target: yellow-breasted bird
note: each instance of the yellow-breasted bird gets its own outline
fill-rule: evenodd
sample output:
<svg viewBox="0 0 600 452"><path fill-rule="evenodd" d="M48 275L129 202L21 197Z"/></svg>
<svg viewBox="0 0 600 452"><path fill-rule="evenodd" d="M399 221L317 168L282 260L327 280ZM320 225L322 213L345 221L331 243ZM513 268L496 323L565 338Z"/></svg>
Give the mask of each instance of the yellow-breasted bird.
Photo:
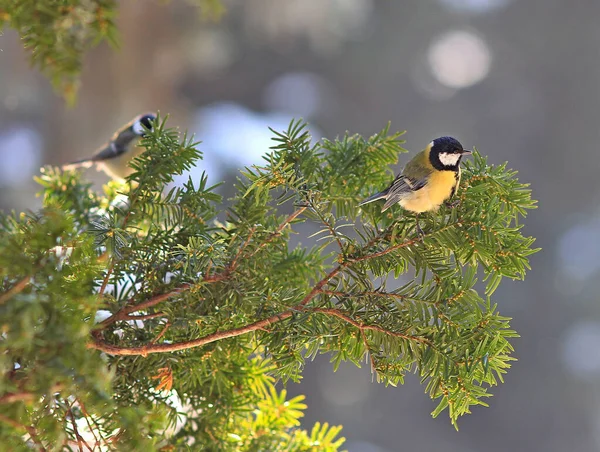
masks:
<svg viewBox="0 0 600 452"><path fill-rule="evenodd" d="M423 150L414 156L406 165L402 171L394 180L388 188L367 198L358 205L362 205L382 199L386 200L382 210L386 210L398 202L404 209L418 214L424 212L437 210L439 206L453 196L459 184L461 175L460 163L463 155L471 154L470 150L465 150L459 141L454 138L445 136L435 139ZM417 230L422 233L417 218Z"/></svg>
<svg viewBox="0 0 600 452"><path fill-rule="evenodd" d="M145 149L137 145L138 139L144 136L148 130L152 130L153 121L156 121L156 115L152 113L146 113L137 116L131 121L118 130L109 141L98 150L93 156L64 165L62 169L67 170L82 167L88 168L95 164L98 170L103 170L110 178L123 180L134 171L128 164L130 160L144 152Z"/></svg>

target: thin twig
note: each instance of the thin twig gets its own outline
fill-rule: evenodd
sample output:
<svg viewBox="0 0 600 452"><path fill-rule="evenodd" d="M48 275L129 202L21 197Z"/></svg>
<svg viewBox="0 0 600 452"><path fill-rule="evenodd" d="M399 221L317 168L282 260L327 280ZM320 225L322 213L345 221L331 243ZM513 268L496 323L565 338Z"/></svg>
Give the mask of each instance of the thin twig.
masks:
<svg viewBox="0 0 600 452"><path fill-rule="evenodd" d="M369 330L379 332L387 335L392 336L425 344L432 347L432 343L427 339L422 337L409 335L403 333L391 331L376 325L364 325L353 319L346 314L336 309L330 308L313 308L312 312L322 313L336 317L354 326L360 330L363 331Z"/></svg>
<svg viewBox="0 0 600 452"><path fill-rule="evenodd" d="M395 245L389 247L377 252L375 252L354 258L352 258L352 262L359 262L379 257L386 255L394 251L414 244L421 241L421 238L414 238L416 239L411 239Z"/></svg>
<svg viewBox="0 0 600 452"><path fill-rule="evenodd" d="M162 330L157 336L157 337L153 339L151 343L154 344L160 340L165 334L171 325L171 322L167 322Z"/></svg>
<svg viewBox="0 0 600 452"><path fill-rule="evenodd" d="M30 283L31 279L29 276L27 276L16 283L12 288L5 292L0 295L0 305L4 304L7 301L15 295L19 293Z"/></svg>
<svg viewBox="0 0 600 452"><path fill-rule="evenodd" d="M310 203L312 209L317 215L321 221L322 224L326 226L330 233L337 243L340 250L343 254L343 245L337 233L333 227L332 226L325 218L320 211L316 208L312 202L310 202Z"/></svg>
<svg viewBox="0 0 600 452"><path fill-rule="evenodd" d="M102 296L104 293L108 284L108 282L114 268L115 263L114 261L114 257L111 259L111 263L108 269L99 291L99 295Z"/></svg>
<svg viewBox="0 0 600 452"><path fill-rule="evenodd" d="M277 237L281 235L282 232L285 228L288 225L306 210L308 206L302 206L287 217L278 227L271 235L271 236L257 247L248 257L252 257L269 244Z"/></svg>
<svg viewBox="0 0 600 452"><path fill-rule="evenodd" d="M37 396L35 394L26 392L21 392L19 393L12 393L6 394L0 398L0 404L4 404L13 403L19 401L28 401L33 399Z"/></svg>
<svg viewBox="0 0 600 452"><path fill-rule="evenodd" d="M252 227L250 230L246 239L242 245L229 265L226 272L230 273L234 271L237 267L240 257L248 245L252 238L256 230L256 227Z"/></svg>
<svg viewBox="0 0 600 452"><path fill-rule="evenodd" d="M328 290L322 290L321 293L332 296L339 297L337 298L344 297L354 298L369 297L378 297L385 298L387 297L405 301L412 301L421 302L438 306L439 302L423 299L417 298L395 293L388 292L372 291L367 291L355 293L349 292L338 291Z"/></svg>
<svg viewBox="0 0 600 452"><path fill-rule="evenodd" d="M155 313L140 315L126 315L128 316L124 319L129 321L131 320L135 321L140 320L147 320L160 317L164 317L166 314L162 312L159 312Z"/></svg>
<svg viewBox="0 0 600 452"><path fill-rule="evenodd" d="M376 364L372 353L370 350L370 348L367 337L363 328L359 329L365 348L365 353L368 355L370 362L371 371L372 375L376 373Z"/></svg>
<svg viewBox="0 0 600 452"><path fill-rule="evenodd" d="M75 417L72 411L72 406L67 404L68 407L67 412L67 416L69 416L73 427L73 431L76 438L77 442L80 452L83 452L83 444L85 444L88 449L92 450L81 436L77 428Z"/></svg>
<svg viewBox="0 0 600 452"><path fill-rule="evenodd" d="M98 430L98 434L103 441L100 427L96 421L89 414L82 401L78 397L77 401L86 421L87 425L95 440L95 444L94 449L101 446L102 442L98 438L90 422L91 421L95 426Z"/></svg>

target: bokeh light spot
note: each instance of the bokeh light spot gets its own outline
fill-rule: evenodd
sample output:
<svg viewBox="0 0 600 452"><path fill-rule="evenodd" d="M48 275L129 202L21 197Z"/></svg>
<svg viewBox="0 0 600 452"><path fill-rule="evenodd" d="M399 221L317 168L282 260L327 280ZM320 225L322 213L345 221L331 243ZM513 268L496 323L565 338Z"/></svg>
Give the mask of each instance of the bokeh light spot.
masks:
<svg viewBox="0 0 600 452"><path fill-rule="evenodd" d="M270 110L279 111L306 118L316 115L322 108L321 101L323 94L323 84L321 79L314 74L303 72L295 72L281 75L271 82L266 88L264 97L266 105Z"/></svg>
<svg viewBox="0 0 600 452"><path fill-rule="evenodd" d="M42 140L38 132L30 128L24 127L20 127L6 131L0 135L0 171L0 186L16 186L25 184L30 182L33 174L37 171L40 165Z"/></svg>
<svg viewBox="0 0 600 452"><path fill-rule="evenodd" d="M428 51L428 62L433 75L442 85L459 89L471 86L483 80L489 73L492 58L490 50L483 39L469 31L460 30L446 33L438 37L431 45Z"/></svg>
<svg viewBox="0 0 600 452"><path fill-rule="evenodd" d="M585 280L596 273L600 268L600 241L596 240L600 232L600 221L595 221L584 224L579 224L571 228L564 233L560 239L558 245L558 256L561 267L562 273L574 280L579 281Z"/></svg>
<svg viewBox="0 0 600 452"><path fill-rule="evenodd" d="M573 325L567 330L564 339L560 342L563 343L561 357L563 362L568 371L580 377L593 377L597 378L600 373L600 347L597 346L600 342L600 322L584 321Z"/></svg>
<svg viewBox="0 0 600 452"><path fill-rule="evenodd" d="M324 399L332 406L340 406L344 407L354 405L363 401L368 398L373 388L368 375L364 370L347 363L342 363L338 372L332 372L330 368L323 368L320 373L319 384L319 389Z"/></svg>
<svg viewBox="0 0 600 452"><path fill-rule="evenodd" d="M449 9L461 12L480 13L486 13L506 6L513 0L438 0L441 4Z"/></svg>

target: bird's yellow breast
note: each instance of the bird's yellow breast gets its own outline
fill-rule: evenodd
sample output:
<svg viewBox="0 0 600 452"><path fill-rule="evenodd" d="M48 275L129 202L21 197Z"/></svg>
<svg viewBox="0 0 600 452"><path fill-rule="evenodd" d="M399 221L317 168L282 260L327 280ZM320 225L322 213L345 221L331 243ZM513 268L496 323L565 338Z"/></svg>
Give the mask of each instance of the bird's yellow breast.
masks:
<svg viewBox="0 0 600 452"><path fill-rule="evenodd" d="M134 172L134 170L127 163L145 151L145 148L132 144L133 148L121 155L101 162L99 165L103 166L105 171L114 179L119 179L123 180L128 176Z"/></svg>
<svg viewBox="0 0 600 452"><path fill-rule="evenodd" d="M453 171L436 171L430 175L426 185L422 188L412 193L400 200L400 205L405 209L417 213L435 210L445 201L451 196L460 179L460 171L457 173Z"/></svg>

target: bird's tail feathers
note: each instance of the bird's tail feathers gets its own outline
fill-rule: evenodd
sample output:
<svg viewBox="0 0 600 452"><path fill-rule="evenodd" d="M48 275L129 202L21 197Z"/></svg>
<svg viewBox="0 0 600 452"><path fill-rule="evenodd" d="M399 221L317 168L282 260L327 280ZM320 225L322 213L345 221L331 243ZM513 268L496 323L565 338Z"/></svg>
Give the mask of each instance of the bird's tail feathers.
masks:
<svg viewBox="0 0 600 452"><path fill-rule="evenodd" d="M367 198L359 203L359 206L376 201L382 199L386 198L387 192L388 191L384 191L375 194Z"/></svg>
<svg viewBox="0 0 600 452"><path fill-rule="evenodd" d="M63 171L78 169L76 168L89 168L93 165L93 161L89 159L84 159L82 160L78 160L62 166Z"/></svg>

